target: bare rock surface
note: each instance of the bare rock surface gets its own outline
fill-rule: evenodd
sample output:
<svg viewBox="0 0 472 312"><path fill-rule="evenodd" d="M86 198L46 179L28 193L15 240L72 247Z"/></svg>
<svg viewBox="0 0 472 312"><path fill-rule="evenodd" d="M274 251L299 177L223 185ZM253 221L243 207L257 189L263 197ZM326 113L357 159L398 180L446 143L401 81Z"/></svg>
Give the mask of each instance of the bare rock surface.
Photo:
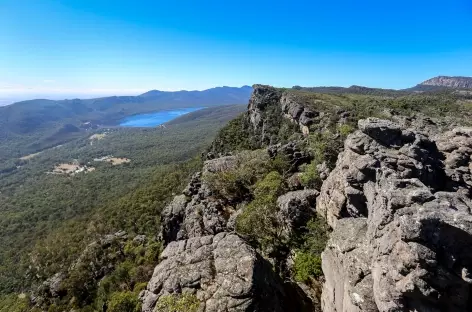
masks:
<svg viewBox="0 0 472 312"><path fill-rule="evenodd" d="M162 238L166 244L175 240L181 240L189 238L216 234L225 230L229 215L224 204L220 201L211 197L211 192L208 187L201 180L201 173L196 173L192 178L183 195L176 196L170 204L166 206L162 213ZM215 159L206 162L212 165L205 166L203 170L224 170L221 168L227 168L228 163Z"/></svg>
<svg viewBox="0 0 472 312"><path fill-rule="evenodd" d="M311 190L304 190L289 192L279 197L277 201L278 209L278 216L279 221L283 226L283 236L289 237L296 230L306 225L308 221L316 215L316 199L319 193L318 191L309 189Z"/></svg>
<svg viewBox="0 0 472 312"><path fill-rule="evenodd" d="M345 143L345 150L339 155L336 167L324 183L317 201L317 212L325 217L334 231L323 254L323 270L326 278L322 298L322 311L470 311L472 307L472 281L470 273L472 269L472 209L470 173L472 139L468 128L456 129L438 136L434 139L414 129L406 129L390 121L369 118L359 122L359 130L349 136Z"/></svg>
<svg viewBox="0 0 472 312"><path fill-rule="evenodd" d="M201 302L200 311L210 312L225 311L289 311L284 309L285 294L280 282L271 270L270 266L246 243L235 234L221 233L214 236L203 236L170 243L163 252L161 263L155 268L153 276L146 289L140 296L143 303L143 312L152 312L159 298L165 295L186 292L194 293Z"/></svg>
<svg viewBox="0 0 472 312"><path fill-rule="evenodd" d="M472 78L470 77L458 77L442 76L438 76L425 81L420 84L423 85L432 86L445 87L461 89L472 89Z"/></svg>
<svg viewBox="0 0 472 312"><path fill-rule="evenodd" d="M317 111L305 104L298 98L291 93L283 92L273 87L262 85L254 85L254 90L248 105L248 116L253 129L260 131L263 139L265 126L263 116L268 107L277 107L282 116L297 125L302 133L306 135L310 133L310 126L314 124L327 124L328 115L322 112Z"/></svg>

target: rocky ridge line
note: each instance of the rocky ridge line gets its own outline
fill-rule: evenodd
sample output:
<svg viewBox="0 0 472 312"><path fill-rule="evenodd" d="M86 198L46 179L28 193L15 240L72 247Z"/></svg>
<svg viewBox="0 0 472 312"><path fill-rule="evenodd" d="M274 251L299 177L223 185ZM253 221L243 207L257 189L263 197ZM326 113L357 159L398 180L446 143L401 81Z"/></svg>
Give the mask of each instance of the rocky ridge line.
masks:
<svg viewBox="0 0 472 312"><path fill-rule="evenodd" d="M470 311L472 307L472 257L469 250L472 245L472 129L459 127L443 133L437 121L423 116L404 117L391 115L393 121L370 118L358 121L358 130L348 136L333 171L321 166L323 184L319 193L315 190L294 190L278 198L279 212L286 236L314 215L315 200L317 214L325 219L334 231L322 256L325 278L321 307L326 312L376 311ZM238 213L233 202L216 198L202 180L202 173L196 173L182 195L176 196L162 214L162 237L167 246L146 290L141 293L143 312L151 312L160 297L170 294L188 292L196 295L201 303L200 311L310 311L316 308L295 288L287 288L284 282L270 270L271 266L262 256L234 232L234 220ZM291 94L266 86L256 85L248 106L247 117L260 146L271 146L268 150L270 157L282 151L289 151L292 161L306 161L304 154L292 145L275 145L269 113L277 113L297 126L303 134L323 129L333 120L341 124L350 114L337 108L329 113L309 107ZM222 172L237 166L237 157L229 155L206 161L202 172Z"/></svg>

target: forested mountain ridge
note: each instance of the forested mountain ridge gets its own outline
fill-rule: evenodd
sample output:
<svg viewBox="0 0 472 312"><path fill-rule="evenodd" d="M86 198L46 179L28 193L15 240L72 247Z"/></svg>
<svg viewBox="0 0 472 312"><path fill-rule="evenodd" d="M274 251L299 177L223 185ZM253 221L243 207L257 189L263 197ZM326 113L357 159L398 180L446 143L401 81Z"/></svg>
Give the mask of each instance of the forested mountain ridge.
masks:
<svg viewBox="0 0 472 312"><path fill-rule="evenodd" d="M61 144L82 135L85 131L99 127L117 126L120 120L125 117L141 113L146 113L158 111L194 107L209 107L232 104L243 104L247 102L252 90L248 85L240 88L227 87L215 88L202 91L181 91L173 92L153 91L137 96L116 96L84 100L78 99L53 101L40 99L20 102L5 106L0 108L0 160L5 160L14 156L19 157Z"/></svg>
<svg viewBox="0 0 472 312"><path fill-rule="evenodd" d="M349 87L326 86L314 87L306 87L294 86L293 89L332 94L356 94L398 97L418 93L428 93L432 94L440 92L465 91L472 88L472 77L457 77L439 76L427 80L413 87L399 90L393 89L371 88L369 87L353 85Z"/></svg>

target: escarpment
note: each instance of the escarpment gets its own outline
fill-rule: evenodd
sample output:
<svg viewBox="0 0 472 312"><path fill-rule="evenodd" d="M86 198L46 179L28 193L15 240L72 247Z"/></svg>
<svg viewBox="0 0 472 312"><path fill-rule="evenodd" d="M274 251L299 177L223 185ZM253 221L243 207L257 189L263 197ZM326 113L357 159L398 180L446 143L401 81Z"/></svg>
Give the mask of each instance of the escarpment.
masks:
<svg viewBox="0 0 472 312"><path fill-rule="evenodd" d="M322 299L323 311L469 311L472 307L472 285L469 273L472 267L472 234L471 165L472 143L471 128L457 128L432 138L412 129L403 129L397 124L384 120L369 118L359 121L359 130L349 136L346 141L344 150L339 156L337 165L323 185L317 204L317 212L323 216L334 229L327 247L323 254L323 271L326 278Z"/></svg>
<svg viewBox="0 0 472 312"><path fill-rule="evenodd" d="M192 297L199 311L347 311L470 311L472 307L472 198L472 128L463 126L467 112L449 116L425 114L444 100L418 98L418 106L413 98L394 98L321 94L256 85L245 114L229 124L219 135L206 154L202 170L192 176L188 186L168 204L161 214L161 235L165 249L150 281L140 296L143 312L157 311L170 299Z"/></svg>
<svg viewBox="0 0 472 312"><path fill-rule="evenodd" d="M234 231L234 217L238 216L233 202L246 200L243 198L224 197L225 194L216 194L203 178L207 174L227 173L240 165L241 159L235 156L227 156L206 161L201 173L195 174L181 195L176 196L162 213L162 237L167 245L161 256L161 261L156 268L146 290L141 293L142 309L146 312L155 311L166 297L182 294L191 294L199 301L199 311L290 311L294 306L299 311L312 311L314 308L311 300L303 297L303 293L296 286L287 284L274 272L270 263L259 254L257 250ZM285 213L290 214L297 208L292 206L302 199L306 208L291 218L282 218L286 222L285 227L287 231L291 231L292 222L305 222L314 212L314 203L317 193L310 192L297 196L291 196L280 201Z"/></svg>

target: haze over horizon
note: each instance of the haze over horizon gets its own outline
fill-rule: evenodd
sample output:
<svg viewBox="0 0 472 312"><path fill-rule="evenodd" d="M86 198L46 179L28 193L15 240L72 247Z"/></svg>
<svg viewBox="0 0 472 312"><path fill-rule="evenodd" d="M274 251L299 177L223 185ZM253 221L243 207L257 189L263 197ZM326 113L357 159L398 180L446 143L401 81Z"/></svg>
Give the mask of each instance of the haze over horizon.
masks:
<svg viewBox="0 0 472 312"><path fill-rule="evenodd" d="M327 3L323 1L305 1L295 4L278 1L240 1L232 3L217 1L194 2L188 1L170 2L140 1L138 6L129 1L64 1L4 0L0 5L0 77L0 105L33 98L61 99L78 97L82 98L112 95L135 95L154 89L165 90L201 90L223 85L238 86L262 83L291 88L295 84L305 86L345 86L356 85L398 89L410 87L424 80L439 75L472 76L472 44L468 24L472 15L472 4L467 0L437 1L398 1L393 4L365 1L361 4L346 0Z"/></svg>

